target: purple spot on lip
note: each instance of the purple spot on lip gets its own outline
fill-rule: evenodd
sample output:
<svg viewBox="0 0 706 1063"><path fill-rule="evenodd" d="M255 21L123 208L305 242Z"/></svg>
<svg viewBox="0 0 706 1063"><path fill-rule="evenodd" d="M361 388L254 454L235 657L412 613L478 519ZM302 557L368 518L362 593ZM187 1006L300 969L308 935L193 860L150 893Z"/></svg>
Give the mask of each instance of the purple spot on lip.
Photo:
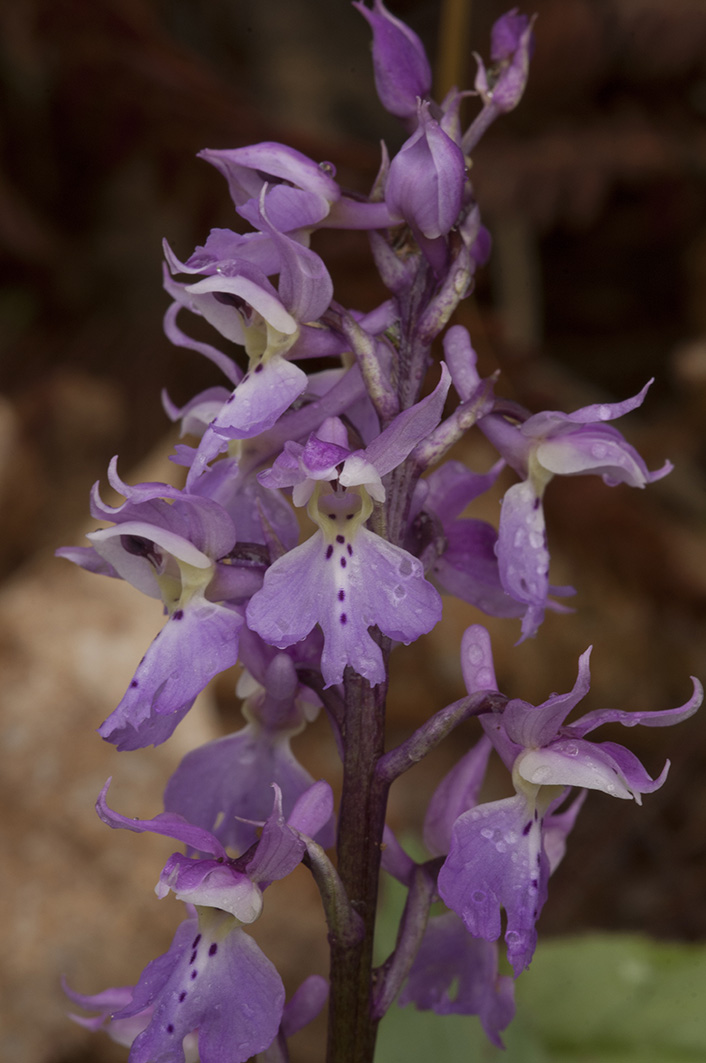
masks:
<svg viewBox="0 0 706 1063"><path fill-rule="evenodd" d="M213 942L210 946L208 951L208 955L210 956L214 956L216 954L218 947L217 943Z"/></svg>
<svg viewBox="0 0 706 1063"><path fill-rule="evenodd" d="M526 836L529 832L531 828L531 821L527 823L523 829L522 834Z"/></svg>
<svg viewBox="0 0 706 1063"><path fill-rule="evenodd" d="M182 991L179 996L179 999L178 997L180 1003L183 1002L187 995L187 991Z"/></svg>
<svg viewBox="0 0 706 1063"><path fill-rule="evenodd" d="M329 519L335 521L336 519L336 514L334 513L329 513L328 515Z"/></svg>
<svg viewBox="0 0 706 1063"><path fill-rule="evenodd" d="M338 597L339 601L344 601L345 599L345 593L344 589L341 588L338 593Z"/></svg>
<svg viewBox="0 0 706 1063"><path fill-rule="evenodd" d="M259 363L255 368L253 372L258 373L262 372L263 368L264 368L262 363Z"/></svg>
<svg viewBox="0 0 706 1063"><path fill-rule="evenodd" d="M191 979L194 980L197 976L198 972L195 968L191 973Z"/></svg>
<svg viewBox="0 0 706 1063"><path fill-rule="evenodd" d="M178 609L173 614L171 619L177 621L181 620L184 616L184 612L182 609Z"/></svg>
<svg viewBox="0 0 706 1063"><path fill-rule="evenodd" d="M340 623L345 625L347 622L347 617L346 613L342 613L340 616Z"/></svg>
<svg viewBox="0 0 706 1063"><path fill-rule="evenodd" d="M198 951L194 950L191 956L189 963L192 964L194 963L197 956L197 952Z"/></svg>
<svg viewBox="0 0 706 1063"><path fill-rule="evenodd" d="M336 536L336 542L340 543L344 543L345 541L345 537L340 534Z"/></svg>
<svg viewBox="0 0 706 1063"><path fill-rule="evenodd" d="M131 689L132 688L136 688L140 685L136 679L133 679L130 684Z"/></svg>
<svg viewBox="0 0 706 1063"><path fill-rule="evenodd" d="M170 1023L170 1024L167 1025L166 1029L167 1033L172 1034L174 1031L174 1025Z"/></svg>
<svg viewBox="0 0 706 1063"><path fill-rule="evenodd" d="M201 939L201 934L199 933L195 938L192 944L192 949L197 947Z"/></svg>
<svg viewBox="0 0 706 1063"><path fill-rule="evenodd" d="M325 556L327 560L330 559L333 553L333 545L329 545L327 548Z"/></svg>
<svg viewBox="0 0 706 1063"><path fill-rule="evenodd" d="M349 542L348 546L347 544L347 549L349 556L352 556L353 555L353 551L352 547Z"/></svg>
<svg viewBox="0 0 706 1063"><path fill-rule="evenodd" d="M352 520L354 515L354 514L351 513L346 515L346 520Z"/></svg>
<svg viewBox="0 0 706 1063"><path fill-rule="evenodd" d="M340 567L345 568L347 564L346 558L342 557L340 560Z"/></svg>

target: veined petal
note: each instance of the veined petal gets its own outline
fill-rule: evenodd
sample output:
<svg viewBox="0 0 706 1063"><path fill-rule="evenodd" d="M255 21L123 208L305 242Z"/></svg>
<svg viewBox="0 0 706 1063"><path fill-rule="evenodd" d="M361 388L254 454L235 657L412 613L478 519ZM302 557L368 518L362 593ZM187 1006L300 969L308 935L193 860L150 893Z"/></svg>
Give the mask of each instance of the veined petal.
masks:
<svg viewBox="0 0 706 1063"><path fill-rule="evenodd" d="M207 860L185 856L177 852L169 858L163 869L155 891L161 899L171 890L178 900L197 906L214 908L230 913L242 924L253 923L260 915L263 907L262 892L249 876L218 860Z"/></svg>
<svg viewBox="0 0 706 1063"><path fill-rule="evenodd" d="M189 920L180 926L168 953L146 967L135 989L132 1004L115 1014L114 1019L126 1018L153 1006L153 1013L148 1026L134 1041L131 1052L131 1063L150 1063L157 1058L162 1063L184 1063L183 1038L197 1030L200 1063L242 1063L269 1046L277 1034L284 1004L284 988L276 969L230 914L201 908L199 921Z"/></svg>
<svg viewBox="0 0 706 1063"><path fill-rule="evenodd" d="M444 902L461 917L469 933L489 941L497 941L501 932L501 907L505 909L507 920L505 937L508 957L516 976L530 963L536 943L535 924L546 899L549 864L543 848L541 821L534 813L523 794L514 797L478 806L463 814L454 824L451 849L438 878L439 893Z"/></svg>
<svg viewBox="0 0 706 1063"><path fill-rule="evenodd" d="M601 753L600 746L582 740L570 741L558 740L547 748L528 750L520 756L515 769L525 781L538 786L550 785L567 786L598 790L618 798L630 799L633 795L612 758Z"/></svg>
<svg viewBox="0 0 706 1063"><path fill-rule="evenodd" d="M670 471L670 464L655 473L650 473L644 461L636 450L626 442L621 434L610 426L596 425L552 437L538 444L535 454L536 459L542 467L555 474L570 475L592 474L601 475L610 486L623 482L635 487L642 487Z"/></svg>
<svg viewBox="0 0 706 1063"><path fill-rule="evenodd" d="M280 356L276 355L268 360L259 362L252 371L246 374L211 425L211 433L228 438L249 438L267 431L304 391L307 385L307 374L293 363Z"/></svg>
<svg viewBox="0 0 706 1063"><path fill-rule="evenodd" d="M376 626L390 638L408 643L431 629L441 616L441 603L438 593L424 578L420 561L361 526L349 542L344 534L337 535L335 543L327 545L323 532L319 531L307 541L277 560L266 572L262 590L253 595L247 610L247 623L268 643L283 648L303 639L318 622L324 633L322 670L326 686L342 682L345 666L350 666L374 685L384 679L383 655L367 629Z"/></svg>
<svg viewBox="0 0 706 1063"><path fill-rule="evenodd" d="M238 633L243 624L242 615L230 608L195 597L185 609L175 611L152 643L139 665L123 699L98 730L102 737L122 750L161 744L168 738L191 707L196 697L215 675L236 663L238 651Z"/></svg>
<svg viewBox="0 0 706 1063"><path fill-rule="evenodd" d="M533 487L527 480L509 487L503 498L498 536L497 552L500 578L503 587L510 596L527 607L522 626L522 639L535 634L544 617L549 590L549 555L546 542L546 533L543 509Z"/></svg>

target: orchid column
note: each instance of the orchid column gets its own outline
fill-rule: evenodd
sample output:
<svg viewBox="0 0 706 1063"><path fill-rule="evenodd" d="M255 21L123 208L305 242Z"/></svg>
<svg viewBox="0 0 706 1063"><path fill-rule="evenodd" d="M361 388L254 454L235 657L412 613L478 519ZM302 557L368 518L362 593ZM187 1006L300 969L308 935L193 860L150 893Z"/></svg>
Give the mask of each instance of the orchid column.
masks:
<svg viewBox="0 0 706 1063"><path fill-rule="evenodd" d="M224 177L245 233L218 228L184 261L165 244L166 333L173 343L205 356L225 378L179 408L165 395L165 410L191 440L175 448L184 486L124 483L113 460L107 479L126 501L108 507L95 486L90 511L103 524L85 548L64 548L59 554L93 572L125 580L164 603L165 625L143 657L121 702L98 731L123 752L166 742L210 680L238 663L244 727L188 753L165 785L163 812L131 820L109 806L106 784L95 807L109 828L162 834L187 848L172 855L157 878L157 896L173 895L188 906L169 951L149 964L136 983L93 995L67 990L76 1004L98 1014L76 1020L130 1047L130 1063L209 1063L287 1063L289 1037L329 1005L328 1063L372 1063L378 1023L396 1000L437 1012L476 1015L496 1046L514 1013L513 976L501 972L500 939L514 978L529 965L535 949L537 920L588 788L637 802L663 784L667 765L655 779L624 746L584 738L601 724L666 726L691 716L701 701L700 685L681 708L651 712L593 711L571 724L565 719L589 690L588 651L581 657L575 688L535 706L497 690L488 632L471 623L458 648L467 692L448 706L431 705L428 720L397 748L385 749L385 703L395 643L414 643L442 619L442 592L518 625L521 640L536 634L548 609L567 611L561 602L574 588L552 586L542 498L553 477L592 474L640 488L670 471L669 463L653 473L611 422L640 406L648 393L575 411L533 413L494 395L495 379L480 379L468 330L448 322L491 250L468 175L471 152L490 123L520 102L533 41L531 20L512 11L493 26L490 69L480 62L475 89L481 105L468 129L460 123L461 91L433 101L429 63L417 36L375 0L374 8L354 4L372 28L374 73L381 103L405 125L409 137L391 160L386 150L370 197L346 194L332 168L277 142L201 153ZM331 956L328 982L320 973L303 980L288 1001L276 968L246 931L264 912L264 891L304 862L319 888ZM479 741L439 784L422 825L427 857L414 862L384 823L389 786L470 716L479 719ZM336 303L329 271L311 245L322 227L367 230L375 266L390 295L380 306L359 311ZM331 787L299 764L290 743L324 708L344 767L337 824ZM380 864L408 890L395 948L379 969L372 966ZM498 451L497 463L482 474L446 457L451 446L476 425ZM520 479L505 492L498 529L463 513L508 465ZM510 797L483 804L483 778L492 753L506 766ZM201 317L216 332L215 346L184 331L184 313ZM435 367L431 346L439 338L444 360ZM440 899L447 910L430 918L431 904Z"/></svg>

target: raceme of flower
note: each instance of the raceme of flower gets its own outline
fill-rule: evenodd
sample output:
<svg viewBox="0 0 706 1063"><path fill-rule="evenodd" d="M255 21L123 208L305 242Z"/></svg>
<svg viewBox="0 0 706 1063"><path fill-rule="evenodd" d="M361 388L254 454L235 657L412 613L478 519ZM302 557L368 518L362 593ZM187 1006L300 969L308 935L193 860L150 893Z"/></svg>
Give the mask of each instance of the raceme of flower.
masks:
<svg viewBox="0 0 706 1063"><path fill-rule="evenodd" d="M124 696L98 732L122 752L165 742L214 676L222 698L230 668L244 719L242 726L186 753L164 787L163 812L143 821L114 812L101 792L97 813L110 828L165 835L185 848L169 856L155 890L187 904L169 951L148 964L135 984L88 995L66 988L74 1004L93 1014L75 1020L130 1048L130 1063L287 1063L289 1037L315 1018L329 998L328 1063L372 1063L377 1025L395 1001L438 1013L475 1015L495 1046L514 1015L514 979L530 964L537 941L536 924L588 789L637 802L665 783L668 764L654 779L633 753L613 740L593 741L592 732L603 724L666 726L686 720L701 704L701 687L682 708L656 711L597 710L569 723L568 716L589 692L588 651L581 656L575 688L536 706L498 691L488 633L474 623L460 642L465 695L447 705L430 704L428 718L400 744L386 746L385 699L397 643L415 643L443 618L442 592L497 618L521 618L523 639L537 633L545 615L571 587L552 587L542 494L553 476L597 474L609 485L645 486L669 472L669 462L655 473L610 422L640 407L647 393L567 413L530 411L496 395L497 374L481 379L468 329L450 321L492 248L471 181L472 154L489 125L521 101L533 50L533 20L513 9L492 28L489 64L479 58L474 92L453 87L439 103L431 97L432 72L420 38L381 3L354 3L372 31L372 64L380 102L404 126L401 147L391 156L386 147L369 196L341 187L334 164L273 141L200 152L226 180L236 228L216 228L184 259L165 242L166 335L173 344L206 358L222 377L181 405L163 394L164 409L183 434L172 459L184 485L123 482L112 460L107 480L125 501L107 506L94 486L90 547L65 547L58 554L90 572L124 580L164 604L165 624L140 661ZM302 864L313 877L321 898L331 969L303 978L288 1002L279 972L247 930L264 913L263 892ZM390 784L472 716L481 736L439 782L422 823L426 859L412 860L384 820ZM342 306L317 243L320 229L363 229L386 298L366 308ZM377 969L371 965L380 866L397 878L408 894L393 952ZM304 738L310 727L330 727L343 772L336 815L330 783L311 774ZM479 428L496 452L483 471L467 469L454 445ZM477 500L500 485L507 465L520 479L504 491L497 528L479 517ZM488 801L482 792L491 755L505 766L510 796ZM465 129L461 115L468 96L477 113ZM202 320L197 339L189 333L188 315ZM514 974L502 972L501 943ZM444 356L435 368L435 340Z"/></svg>

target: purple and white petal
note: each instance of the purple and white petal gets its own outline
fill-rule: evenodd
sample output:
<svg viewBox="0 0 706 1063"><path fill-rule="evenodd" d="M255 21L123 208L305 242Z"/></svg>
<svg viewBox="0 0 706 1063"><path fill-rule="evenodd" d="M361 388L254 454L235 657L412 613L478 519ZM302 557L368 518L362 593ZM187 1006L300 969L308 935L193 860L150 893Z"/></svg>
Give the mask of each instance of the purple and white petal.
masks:
<svg viewBox="0 0 706 1063"><path fill-rule="evenodd" d="M278 419L307 388L307 374L293 363L277 355L267 360L259 362L252 371L246 374L212 423L210 432L229 439L243 439L258 435L270 429Z"/></svg>
<svg viewBox="0 0 706 1063"><path fill-rule="evenodd" d="M197 859L176 853L169 858L162 871L155 891L161 899L171 890L177 899L195 906L210 907L230 913L242 924L249 924L258 919L262 911L262 892L249 876L233 869L229 864L214 860Z"/></svg>
<svg viewBox="0 0 706 1063"><path fill-rule="evenodd" d="M131 1052L131 1063L150 1063L157 1058L162 1063L185 1063L183 1040L189 1034L197 1030L200 1063L242 1063L269 1045L277 1035L284 1005L284 990L279 974L257 945L229 914L208 908L199 920L188 920L180 926L168 953L147 965L136 987L132 1003L113 1018L127 1018L152 1006L153 1012L148 1026L134 1041Z"/></svg>

